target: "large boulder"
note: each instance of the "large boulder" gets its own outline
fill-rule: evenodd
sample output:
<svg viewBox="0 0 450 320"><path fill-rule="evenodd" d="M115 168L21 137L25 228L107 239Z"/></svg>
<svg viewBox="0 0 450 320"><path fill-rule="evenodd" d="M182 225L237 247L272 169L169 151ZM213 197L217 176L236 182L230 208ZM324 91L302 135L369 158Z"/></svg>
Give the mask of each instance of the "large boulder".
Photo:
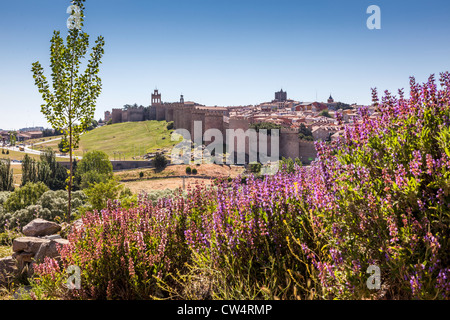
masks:
<svg viewBox="0 0 450 320"><path fill-rule="evenodd" d="M34 259L36 263L40 263L44 261L45 257L47 257L57 259L61 256L60 255L58 251L58 247L61 247L69 243L69 241L64 239L54 239L47 243L42 244L40 247L39 251L35 254Z"/></svg>
<svg viewBox="0 0 450 320"><path fill-rule="evenodd" d="M58 223L47 221L39 218L32 221L28 224L24 226L22 230L23 234L29 237L40 237L55 234L61 230L61 226Z"/></svg>
<svg viewBox="0 0 450 320"><path fill-rule="evenodd" d="M48 243L52 240L47 239L32 237L21 237L13 240L13 246L12 248L14 252L19 253L24 252L29 253L36 254L40 248L42 244L47 243Z"/></svg>

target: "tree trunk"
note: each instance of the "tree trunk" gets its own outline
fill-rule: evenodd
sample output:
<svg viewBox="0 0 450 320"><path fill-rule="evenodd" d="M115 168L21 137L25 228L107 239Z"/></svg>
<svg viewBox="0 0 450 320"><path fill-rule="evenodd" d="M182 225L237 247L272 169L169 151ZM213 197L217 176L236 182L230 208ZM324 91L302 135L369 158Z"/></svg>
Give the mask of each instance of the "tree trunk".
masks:
<svg viewBox="0 0 450 320"><path fill-rule="evenodd" d="M70 169L69 174L68 193L68 208L67 223L70 224L71 208L71 202L72 182L73 176L72 172L73 168L72 155L72 127L70 127L69 132L69 158L70 163L69 167Z"/></svg>

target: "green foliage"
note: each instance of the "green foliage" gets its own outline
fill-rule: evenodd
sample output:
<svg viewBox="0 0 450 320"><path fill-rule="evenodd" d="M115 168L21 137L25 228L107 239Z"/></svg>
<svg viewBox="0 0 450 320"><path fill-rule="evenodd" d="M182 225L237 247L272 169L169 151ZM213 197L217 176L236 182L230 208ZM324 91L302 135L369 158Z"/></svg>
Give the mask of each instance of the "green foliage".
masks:
<svg viewBox="0 0 450 320"><path fill-rule="evenodd" d="M350 104L342 103L343 102L338 102L336 105L336 110L343 109L341 110L353 109Z"/></svg>
<svg viewBox="0 0 450 320"><path fill-rule="evenodd" d="M87 153L86 153L82 160L76 165L75 180L80 180L80 189L86 189L92 184L103 182L106 182L113 177L113 168L111 163L107 154L101 151L92 151Z"/></svg>
<svg viewBox="0 0 450 320"><path fill-rule="evenodd" d="M110 161L108 156L105 152L101 151L90 151L85 154L79 164L78 163L77 172L81 175L88 172L95 172L100 174L104 174L112 177L113 171L113 167Z"/></svg>
<svg viewBox="0 0 450 320"><path fill-rule="evenodd" d="M58 144L58 149L61 153L65 153L69 152L68 144L67 139L68 138L63 137L59 143Z"/></svg>
<svg viewBox="0 0 450 320"><path fill-rule="evenodd" d="M35 204L38 200L45 192L49 190L47 186L41 182L36 183L28 183L24 186L10 194L10 195L4 204L5 211L10 212L14 212L25 208L30 205Z"/></svg>
<svg viewBox="0 0 450 320"><path fill-rule="evenodd" d="M152 202L153 205L156 206L159 200L166 199L171 199L178 195L180 191L176 189L166 189L164 190L156 190L145 194L144 198Z"/></svg>
<svg viewBox="0 0 450 320"><path fill-rule="evenodd" d="M328 118L332 118L332 117L327 110L323 110L320 114L320 116L323 116Z"/></svg>
<svg viewBox="0 0 450 320"><path fill-rule="evenodd" d="M50 221L61 222L66 213L68 204L68 194L64 190L54 191L49 190L43 193L38 200L34 196L33 203L27 203L27 206L16 211L12 212L4 212L0 202L0 232L9 228L21 228L36 218L41 218ZM77 191L72 194L72 216L76 216L87 207L87 197L83 192ZM3 195L4 197L8 195Z"/></svg>
<svg viewBox="0 0 450 320"><path fill-rule="evenodd" d="M144 176L144 172L140 171L142 172L139 172L139 177L142 179Z"/></svg>
<svg viewBox="0 0 450 320"><path fill-rule="evenodd" d="M68 177L67 170L56 161L56 153L50 149L48 149L41 154L39 162L27 155L25 155L22 164L22 186L30 182L34 183L38 182L42 182L52 190L61 190L66 188L66 181Z"/></svg>
<svg viewBox="0 0 450 320"><path fill-rule="evenodd" d="M11 164L10 159L4 160L0 159L0 191L14 191L13 176L13 171L11 167Z"/></svg>
<svg viewBox="0 0 450 320"><path fill-rule="evenodd" d="M41 111L54 129L62 129L64 134L64 142L70 156L70 168L68 186L69 200L71 196L73 175L72 166L73 151L79 144L80 135L88 129L94 117L96 101L102 91L102 84L99 75L99 68L104 51L104 40L101 36L97 39L90 55L91 59L87 63L85 71L81 72L82 61L88 52L89 44L89 35L77 28L69 29L65 45L59 31L55 31L51 40L50 57L50 64L52 71L52 85L53 93L50 89L50 85L44 74L43 68L39 62L32 63L32 69L33 77L45 103L41 107ZM80 7L81 13L81 26L83 25L84 7L82 0L77 0L72 3ZM69 205L67 219L70 219L70 200Z"/></svg>
<svg viewBox="0 0 450 320"><path fill-rule="evenodd" d="M191 167L188 166L188 168L187 166L185 170L187 174L191 174L192 170Z"/></svg>
<svg viewBox="0 0 450 320"><path fill-rule="evenodd" d="M300 139L308 141L312 141L314 140L313 137L312 132L311 130L307 128L305 124L301 123L299 129L299 139Z"/></svg>
<svg viewBox="0 0 450 320"><path fill-rule="evenodd" d="M3 206L4 204L7 200L11 194L11 192L0 192L0 206Z"/></svg>
<svg viewBox="0 0 450 320"><path fill-rule="evenodd" d="M119 198L120 192L124 186L119 184L119 182L114 179L111 179L105 182L96 183L90 186L89 188L84 190L84 191L87 196L92 209L95 210L101 210L107 207L108 200L115 200Z"/></svg>
<svg viewBox="0 0 450 320"><path fill-rule="evenodd" d="M251 163L249 164L250 170L251 173L255 173L256 174L261 172L262 165L263 164L255 162L257 163Z"/></svg>
<svg viewBox="0 0 450 320"><path fill-rule="evenodd" d="M174 122L172 121L173 122L169 122L167 125L167 130L173 130L174 128Z"/></svg>
<svg viewBox="0 0 450 320"><path fill-rule="evenodd" d="M155 157L153 159L153 164L157 170L161 170L165 168L167 166L168 162L168 161L164 155L160 153L156 153Z"/></svg>
<svg viewBox="0 0 450 320"><path fill-rule="evenodd" d="M269 122L258 122L260 123L255 123L250 125L249 128L252 129L256 130L256 132L259 132L261 130L267 130L267 135L271 135L271 130L279 130L281 129L281 125L276 124Z"/></svg>
<svg viewBox="0 0 450 320"><path fill-rule="evenodd" d="M198 171L195 167L193 170L192 168L192 174L194 174L194 175L198 173Z"/></svg>
<svg viewBox="0 0 450 320"><path fill-rule="evenodd" d="M296 158L294 160L290 158L286 158L282 157L282 159L279 163L279 170L282 171L290 173L296 172L297 170L296 166L299 167L303 166L302 165L302 161L300 159Z"/></svg>

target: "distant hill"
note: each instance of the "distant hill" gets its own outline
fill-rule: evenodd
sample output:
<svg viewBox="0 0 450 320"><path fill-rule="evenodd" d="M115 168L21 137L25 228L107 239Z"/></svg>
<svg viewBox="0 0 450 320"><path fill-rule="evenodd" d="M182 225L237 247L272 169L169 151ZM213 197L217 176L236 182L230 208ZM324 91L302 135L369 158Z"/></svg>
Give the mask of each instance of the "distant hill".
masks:
<svg viewBox="0 0 450 320"><path fill-rule="evenodd" d="M131 160L142 160L141 156L147 153L154 152L158 149L172 148L176 143L171 141L171 134L173 130L167 130L168 123L164 121L145 121L143 122L128 122L104 126L93 130L86 133L81 136L79 149L75 151L75 155L82 156L84 152L95 150L101 150L108 154L111 160L118 159L120 151L120 159Z"/></svg>

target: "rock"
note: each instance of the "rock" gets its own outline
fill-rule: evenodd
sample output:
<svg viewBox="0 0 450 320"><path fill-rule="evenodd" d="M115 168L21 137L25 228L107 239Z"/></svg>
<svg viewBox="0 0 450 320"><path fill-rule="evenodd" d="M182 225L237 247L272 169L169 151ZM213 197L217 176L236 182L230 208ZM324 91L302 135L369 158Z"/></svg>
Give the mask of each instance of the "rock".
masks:
<svg viewBox="0 0 450 320"><path fill-rule="evenodd" d="M56 234L57 235L53 235L41 237L44 239L53 240L62 239L62 237L61 236Z"/></svg>
<svg viewBox="0 0 450 320"><path fill-rule="evenodd" d="M4 258L0 259L0 286L7 286L13 279L16 275L17 275L18 271L16 264L16 260L12 257L6 257L8 258Z"/></svg>
<svg viewBox="0 0 450 320"><path fill-rule="evenodd" d="M25 252L35 254L37 253L39 249L42 244L50 242L51 240L33 237L20 237L22 238L18 238L14 239L13 244L13 251L17 253Z"/></svg>
<svg viewBox="0 0 450 320"><path fill-rule="evenodd" d="M64 239L54 239L56 240L51 240L50 242L42 244L39 250L34 257L34 259L36 263L40 263L44 261L45 257L53 258L57 259L60 255L57 248L65 245L69 243L69 241Z"/></svg>
<svg viewBox="0 0 450 320"><path fill-rule="evenodd" d="M22 252L20 253L15 253L11 256L17 261L18 270L22 271L27 265L31 263L34 255L33 253Z"/></svg>
<svg viewBox="0 0 450 320"><path fill-rule="evenodd" d="M69 234L70 233L71 233L78 230L83 228L83 223L82 219L77 219L79 220L75 220L71 225Z"/></svg>
<svg viewBox="0 0 450 320"><path fill-rule="evenodd" d="M40 220L39 218L32 221L28 224L24 226L22 230L23 234L29 237L40 237L55 234L61 230L61 226L54 222L52 222L41 219Z"/></svg>

